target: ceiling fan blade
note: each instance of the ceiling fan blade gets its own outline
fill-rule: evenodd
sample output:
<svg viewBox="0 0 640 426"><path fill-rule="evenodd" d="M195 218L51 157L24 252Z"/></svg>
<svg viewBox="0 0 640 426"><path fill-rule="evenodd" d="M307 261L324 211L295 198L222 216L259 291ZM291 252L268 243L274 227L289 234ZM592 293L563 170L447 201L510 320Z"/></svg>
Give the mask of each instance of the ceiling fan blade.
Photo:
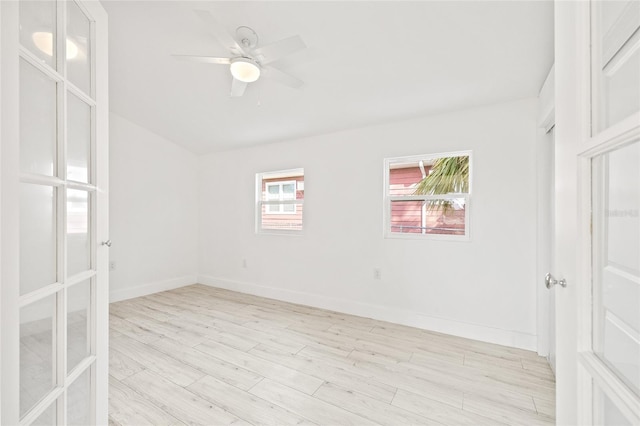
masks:
<svg viewBox="0 0 640 426"><path fill-rule="evenodd" d="M239 97L243 95L248 84L248 83L233 78L230 96L233 97Z"/></svg>
<svg viewBox="0 0 640 426"><path fill-rule="evenodd" d="M306 48L306 45L300 36L296 35L284 39L255 49L253 53L261 58L260 61L263 64L268 64L297 51Z"/></svg>
<svg viewBox="0 0 640 426"><path fill-rule="evenodd" d="M217 40L221 45L235 53L238 52L244 55L247 54L236 41L231 34L229 34L217 20L213 16L209 11L196 9L194 11L199 18L203 21L207 29Z"/></svg>
<svg viewBox="0 0 640 426"><path fill-rule="evenodd" d="M264 67L264 76L285 85L296 89L301 87L305 84L303 81L274 67L273 66Z"/></svg>
<svg viewBox="0 0 640 426"><path fill-rule="evenodd" d="M229 65L231 62L231 58L215 57L206 56L184 55L172 55L175 59L196 62L215 64Z"/></svg>

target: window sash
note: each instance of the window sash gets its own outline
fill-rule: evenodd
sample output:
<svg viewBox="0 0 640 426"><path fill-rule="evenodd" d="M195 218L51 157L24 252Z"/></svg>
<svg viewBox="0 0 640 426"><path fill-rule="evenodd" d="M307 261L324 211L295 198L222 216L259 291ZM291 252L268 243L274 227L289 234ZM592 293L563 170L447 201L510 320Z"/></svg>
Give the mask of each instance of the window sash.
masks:
<svg viewBox="0 0 640 426"><path fill-rule="evenodd" d="M470 194L466 193L452 193L440 195L422 195L400 196L385 196L385 223L384 234L385 238L418 239L447 240L470 241ZM464 198L465 209L464 210L464 235L424 233L405 233L396 231L392 221L392 206L393 202L413 201L420 202L427 202L433 200L452 200Z"/></svg>
<svg viewBox="0 0 640 426"><path fill-rule="evenodd" d="M304 199L296 199L294 200L258 200L257 205L257 217L256 228L258 232L275 233L283 232L288 233L298 233L302 230L275 229L266 228L268 229L262 228L263 216L278 215L289 215L293 216L299 214L298 205L302 206L304 203ZM290 212L282 211L277 212L275 211L268 212L268 208L265 208L263 213L263 206L273 206L275 205L291 205L296 206L295 210Z"/></svg>

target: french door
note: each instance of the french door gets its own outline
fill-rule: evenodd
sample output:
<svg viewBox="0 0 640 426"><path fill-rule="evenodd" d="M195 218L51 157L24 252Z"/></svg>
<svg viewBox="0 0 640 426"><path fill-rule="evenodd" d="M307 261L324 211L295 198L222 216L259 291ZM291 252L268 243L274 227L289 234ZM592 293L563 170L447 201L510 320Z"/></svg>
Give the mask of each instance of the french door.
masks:
<svg viewBox="0 0 640 426"><path fill-rule="evenodd" d="M640 3L636 0L616 1L556 2L556 266L558 274L568 282L565 288L558 287L556 295L557 347L557 424L640 425Z"/></svg>
<svg viewBox="0 0 640 426"><path fill-rule="evenodd" d="M106 14L97 1L54 0L38 1L23 0L1 2L2 36L2 119L2 217L2 340L1 423L9 425L83 425L107 423L108 327L108 236L108 116Z"/></svg>

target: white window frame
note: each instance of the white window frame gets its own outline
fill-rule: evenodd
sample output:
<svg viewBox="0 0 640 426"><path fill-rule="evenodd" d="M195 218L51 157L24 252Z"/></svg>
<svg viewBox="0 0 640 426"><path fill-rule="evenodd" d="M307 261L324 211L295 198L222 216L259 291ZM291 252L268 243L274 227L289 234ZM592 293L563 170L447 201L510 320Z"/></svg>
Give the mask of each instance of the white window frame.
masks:
<svg viewBox="0 0 640 426"><path fill-rule="evenodd" d="M470 225L471 205L472 183L472 150L460 151L388 158L384 158L383 173L383 238L402 239L434 240L453 241L471 241ZM421 161L430 160L446 157L460 157L463 156L469 156L469 193L456 193L433 195L415 195L389 196L390 176L390 171L392 166L396 164L417 163ZM462 197L465 201L465 234L461 235L417 233L403 233L391 231L391 206L393 201L423 201L449 199L458 199Z"/></svg>
<svg viewBox="0 0 640 426"><path fill-rule="evenodd" d="M268 203L265 210L265 214L270 215L293 215L297 214L297 204L292 205L294 206L293 211L283 211L284 204L289 204L287 203L282 203L282 201L288 201L296 199L297 186L297 180L286 180L288 181L265 182L265 194L268 201L279 201L275 204ZM283 189L284 185L290 185L291 183L294 187L293 199L287 199L283 196L285 195ZM278 198L271 198L268 188L271 186L278 186L279 188ZM274 205L278 206L278 211L270 211L270 207L274 206ZM264 182L264 176L263 179Z"/></svg>
<svg viewBox="0 0 640 426"><path fill-rule="evenodd" d="M264 179L285 178L291 178L289 181L273 182L278 184L285 183L294 183L296 192L298 191L299 183L295 178L299 176L304 176L304 168L297 168L284 170L256 173L255 192L255 204L256 208L255 217L255 233L260 234L299 235L302 234L304 227L304 215L302 219L302 229L298 230L284 229L264 229L262 226L263 210L263 206L272 205L276 205L291 204L296 206L295 212L273 213L267 213L267 215L273 215L278 214L282 215L291 214L296 214L298 211L298 205L302 206L304 203L304 199L280 200L282 199L267 200L263 200L263 192L262 188Z"/></svg>

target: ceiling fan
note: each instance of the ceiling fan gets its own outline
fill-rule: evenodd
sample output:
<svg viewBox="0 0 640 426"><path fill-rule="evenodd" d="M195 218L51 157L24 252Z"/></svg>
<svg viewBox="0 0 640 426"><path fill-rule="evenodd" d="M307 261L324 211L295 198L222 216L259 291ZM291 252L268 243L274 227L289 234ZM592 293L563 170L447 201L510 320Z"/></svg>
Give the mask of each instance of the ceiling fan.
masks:
<svg viewBox="0 0 640 426"><path fill-rule="evenodd" d="M258 37L254 30L243 25L237 28L235 37L224 30L210 12L203 10L195 10L196 15L202 20L211 34L217 39L219 43L230 51L231 57L219 57L184 55L171 55L178 59L211 64L228 65L233 78L231 89L231 97L237 97L242 96L248 84L254 82L263 75L289 87L298 88L302 86L303 82L297 78L286 73L270 64L275 61L294 52L304 49L306 46L300 36L292 36L276 42L262 46L258 46Z"/></svg>

